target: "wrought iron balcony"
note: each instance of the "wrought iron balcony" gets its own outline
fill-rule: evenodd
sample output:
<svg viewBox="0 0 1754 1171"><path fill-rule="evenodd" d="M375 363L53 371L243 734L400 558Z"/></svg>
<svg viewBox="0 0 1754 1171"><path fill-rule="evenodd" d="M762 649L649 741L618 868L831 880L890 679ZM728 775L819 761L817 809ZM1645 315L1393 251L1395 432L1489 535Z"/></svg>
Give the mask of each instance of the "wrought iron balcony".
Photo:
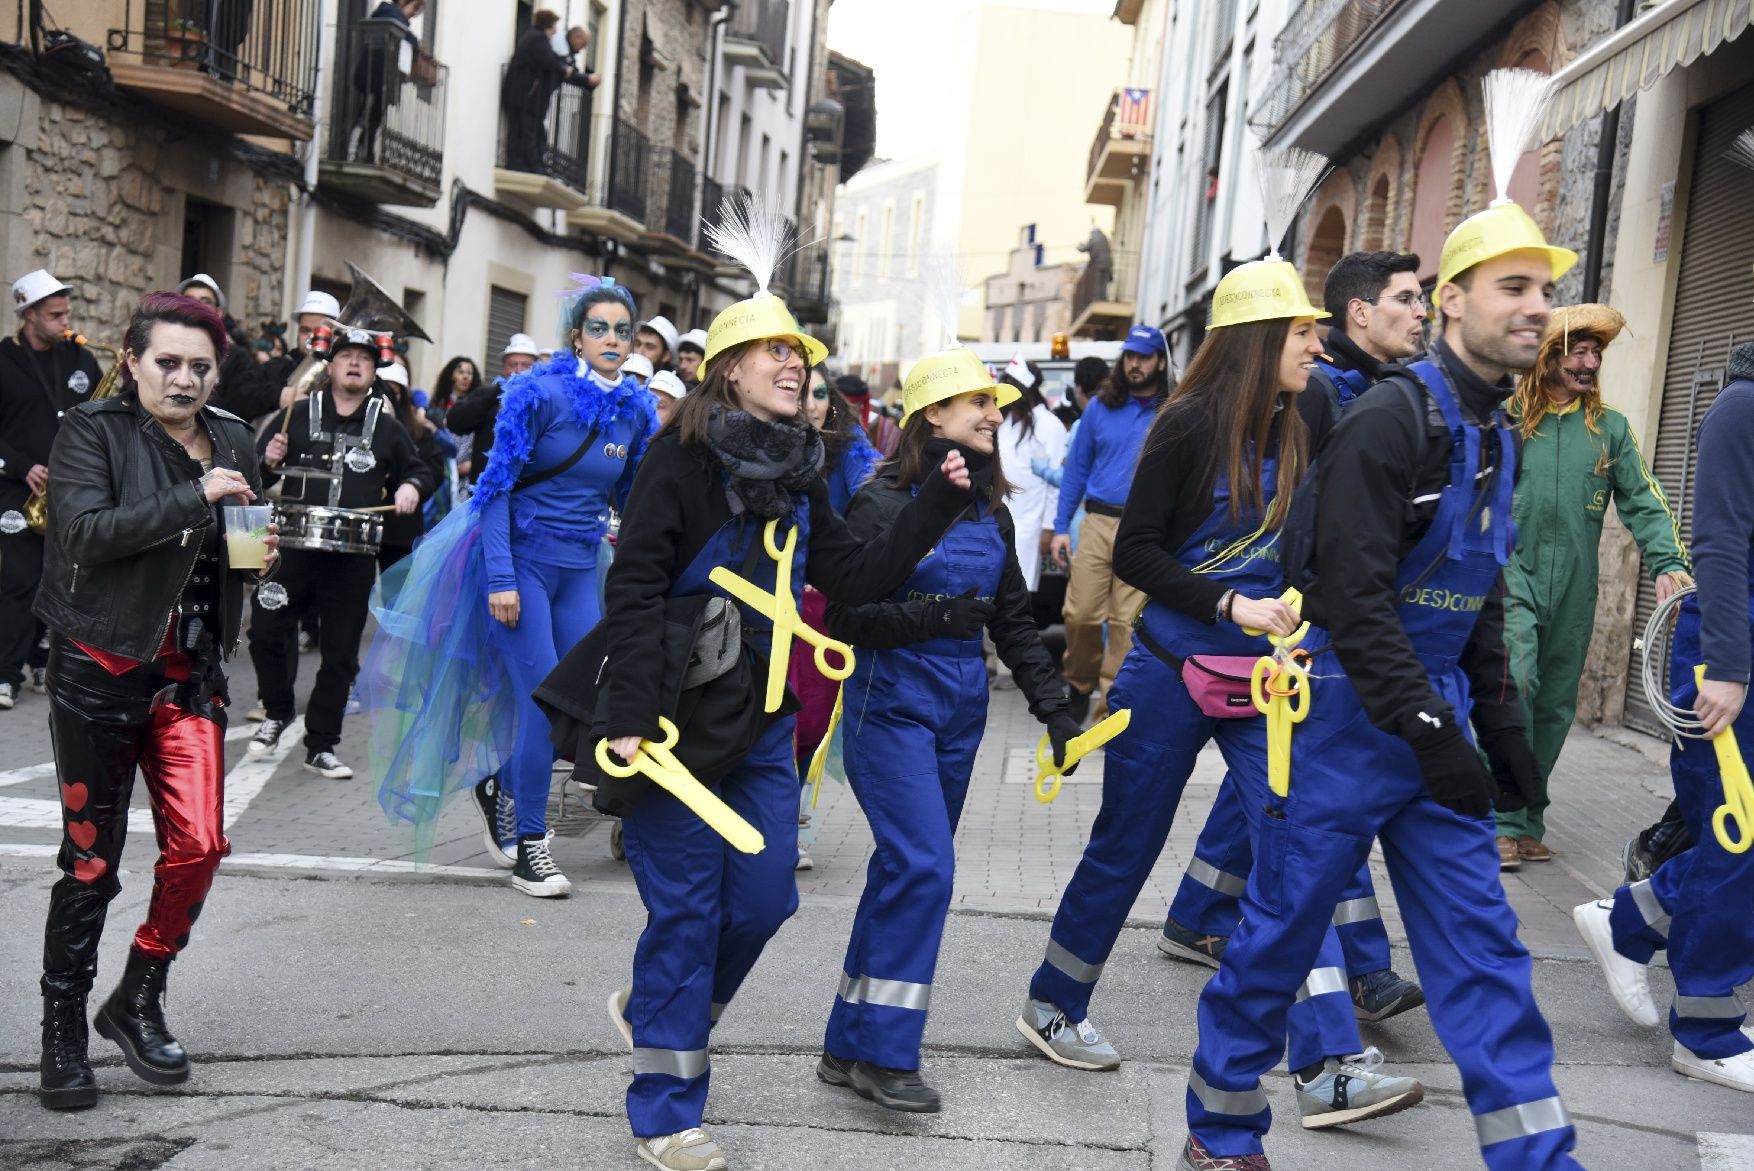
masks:
<svg viewBox="0 0 1754 1171"><path fill-rule="evenodd" d="M498 193L514 195L536 206L572 210L588 204L592 91L581 86L561 83L545 106L533 105L521 109L508 103L495 186Z"/></svg>
<svg viewBox="0 0 1754 1171"><path fill-rule="evenodd" d="M788 305L800 323L827 323L831 308L831 270L830 251L827 241L814 241L801 249L791 258L787 266L791 281Z"/></svg>
<svg viewBox="0 0 1754 1171"><path fill-rule="evenodd" d="M331 92L332 117L328 143L320 164L320 182L377 204L436 205L442 190L444 126L449 70L407 40L402 25L370 18L357 22L338 45Z"/></svg>
<svg viewBox="0 0 1754 1171"><path fill-rule="evenodd" d="M737 6L726 30L724 57L727 65L743 65L747 82L758 88L785 88L790 84L787 73L786 47L790 18L790 0L742 0Z"/></svg>
<svg viewBox="0 0 1754 1171"><path fill-rule="evenodd" d="M313 137L312 109L317 61L320 0L282 0L251 5L214 0L125 0L122 27L108 30L109 67L117 86L203 123L236 133L307 141Z"/></svg>
<svg viewBox="0 0 1754 1171"><path fill-rule="evenodd" d="M671 152L665 223L667 234L691 249L697 243L698 227L694 211L694 190L697 171L693 163L679 153Z"/></svg>
<svg viewBox="0 0 1754 1171"><path fill-rule="evenodd" d="M1121 206L1131 184L1142 181L1149 164L1153 127L1153 91L1137 88L1121 88L1111 96L1089 153L1085 202Z"/></svg>
<svg viewBox="0 0 1754 1171"><path fill-rule="evenodd" d="M647 222L647 206L651 165L651 150L649 142L643 132L620 118L613 121L607 203L610 209L642 224Z"/></svg>
<svg viewBox="0 0 1754 1171"><path fill-rule="evenodd" d="M1256 127L1269 134L1278 129L1306 98L1330 79L1353 50L1382 18L1401 4L1403 0L1302 0L1274 42L1274 71L1266 102L1250 119Z"/></svg>
<svg viewBox="0 0 1754 1171"><path fill-rule="evenodd" d="M1072 334L1076 337L1110 340L1124 336L1133 323L1138 274L1138 253L1130 251L1111 252L1107 266L1088 262L1075 287L1072 302Z"/></svg>

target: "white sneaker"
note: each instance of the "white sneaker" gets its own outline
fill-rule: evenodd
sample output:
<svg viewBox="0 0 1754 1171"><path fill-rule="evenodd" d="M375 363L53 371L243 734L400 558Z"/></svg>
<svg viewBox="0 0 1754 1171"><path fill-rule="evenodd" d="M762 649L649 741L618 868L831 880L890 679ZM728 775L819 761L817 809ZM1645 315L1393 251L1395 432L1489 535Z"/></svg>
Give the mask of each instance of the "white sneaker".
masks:
<svg viewBox="0 0 1754 1171"><path fill-rule="evenodd" d="M723 1151L698 1127L674 1134L640 1139L636 1151L642 1159L667 1171L723 1171L728 1166Z"/></svg>
<svg viewBox="0 0 1754 1171"><path fill-rule="evenodd" d="M813 871L815 867L812 857L803 846L799 844L797 860L794 867L795 871Z"/></svg>
<svg viewBox="0 0 1754 1171"><path fill-rule="evenodd" d="M18 694L17 685L10 683L0 683L0 710L11 710L15 705Z"/></svg>
<svg viewBox="0 0 1754 1171"><path fill-rule="evenodd" d="M625 987L615 991L608 1000L608 1010L613 1025L631 1052L634 1047L631 1025L627 1017L627 1009L631 994L631 988Z"/></svg>
<svg viewBox="0 0 1754 1171"><path fill-rule="evenodd" d="M1661 1021L1649 988L1647 967L1621 955L1614 948L1610 921L1611 903L1599 900L1573 908L1574 921L1586 945L1602 970L1610 992L1619 1007L1634 1023L1647 1027L1656 1027Z"/></svg>
<svg viewBox="0 0 1754 1171"><path fill-rule="evenodd" d="M1688 1077L1747 1092L1754 1092L1754 1051L1745 1052L1731 1057L1714 1059L1697 1056L1677 1041L1674 1046L1671 1061L1672 1069Z"/></svg>

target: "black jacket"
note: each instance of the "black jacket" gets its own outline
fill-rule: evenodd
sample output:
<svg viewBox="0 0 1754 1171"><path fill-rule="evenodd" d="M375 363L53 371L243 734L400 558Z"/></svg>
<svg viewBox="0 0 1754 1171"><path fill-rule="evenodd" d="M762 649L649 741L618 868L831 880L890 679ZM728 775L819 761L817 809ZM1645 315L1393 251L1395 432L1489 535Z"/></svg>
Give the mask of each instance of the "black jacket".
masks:
<svg viewBox="0 0 1754 1171"><path fill-rule="evenodd" d="M382 545L388 549L409 549L426 532L424 513L418 510L411 514L387 513L384 518ZM414 440L419 458L433 478L434 490L446 477L446 456L433 434L422 428Z"/></svg>
<svg viewBox="0 0 1754 1171"><path fill-rule="evenodd" d="M366 472L344 471L337 508L367 508L386 503L402 483L414 484L423 502L432 495L437 483L433 470L421 459L413 439L397 419L389 400L374 388L372 397L382 398L384 406L376 424L371 445L376 464ZM263 481L270 486L284 478L288 482L282 490L282 503L328 506L327 481L284 475L285 469L297 466L339 471L341 464L330 457L336 449L334 441L312 440L310 433L310 410L317 394L295 403L290 414L287 455L278 469L262 466ZM339 416L328 393L322 391L323 416L319 421L320 430L332 435L361 435L370 397L349 416ZM279 429L270 426L257 441L258 452L264 451Z"/></svg>
<svg viewBox="0 0 1754 1171"><path fill-rule="evenodd" d="M1352 682L1373 726L1405 738L1424 727L1418 713L1455 717L1451 707L1435 694L1396 612L1398 568L1429 527L1449 476L1450 436L1433 402L1417 417L1402 384L1381 381L1353 402L1322 448L1317 464L1318 502L1315 523L1316 576L1307 593L1305 615L1328 628L1338 661ZM1475 729L1485 733L1524 725L1504 643L1502 576L1489 592L1461 663L1469 679ZM1512 393L1508 381L1490 385L1470 370L1439 341L1429 355L1446 370L1465 419L1481 422ZM1502 464L1494 432L1483 443L1482 465L1494 469Z"/></svg>
<svg viewBox="0 0 1754 1171"><path fill-rule="evenodd" d="M544 105L564 79L569 62L554 51L550 37L539 29L532 27L520 34L504 76L502 102L507 109L537 108Z"/></svg>
<svg viewBox="0 0 1754 1171"><path fill-rule="evenodd" d="M650 665L660 662L665 597L675 581L732 515L720 466L707 449L685 447L674 430L656 437L642 457L626 506L614 560L605 581L604 622L609 623L606 715L601 733L611 739L627 735L657 738L660 682ZM935 472L922 487L914 505L901 512L882 541L861 542L829 504L826 484L817 477L807 496L810 529L805 569L807 582L834 600L851 603L875 602L898 588L966 506L970 496ZM759 540L759 519L746 515Z"/></svg>
<svg viewBox="0 0 1754 1171"><path fill-rule="evenodd" d="M130 395L89 402L68 412L50 459L45 569L33 611L50 629L93 648L145 662L155 658L203 542L194 532L220 523L218 507L208 505L198 485L203 470ZM209 405L201 415L212 439L215 466L241 471L260 497L262 487L248 427L234 416ZM221 647L227 656L235 649L241 626L243 584L258 577L256 571L225 572L222 605Z"/></svg>
<svg viewBox="0 0 1754 1171"><path fill-rule="evenodd" d="M458 437L471 436L469 482L477 482L485 470L493 444L498 409L503 388L503 380L495 378L492 382L480 384L453 403L446 415L446 428Z"/></svg>
<svg viewBox="0 0 1754 1171"><path fill-rule="evenodd" d="M1000 506L993 514L1006 548L1006 560L995 601L996 613L986 626L1001 660L1011 670L1035 717L1044 722L1052 715L1066 710L1066 691L1042 642L1033 618L1029 592L1016 559L1013 520L1007 508ZM863 649L879 650L895 648L937 637L941 632L933 623L935 602L926 601L886 602L852 605L831 601L826 615L830 634ZM855 539L873 545L892 529L914 497L911 491L898 487L893 473L879 475L861 488L847 507L846 522Z"/></svg>
<svg viewBox="0 0 1754 1171"><path fill-rule="evenodd" d="M67 339L53 344L44 363L15 336L0 339L0 510L19 509L31 493L25 479L32 465L48 465L51 451L64 416L80 404L86 402L104 373L96 357L87 349Z"/></svg>

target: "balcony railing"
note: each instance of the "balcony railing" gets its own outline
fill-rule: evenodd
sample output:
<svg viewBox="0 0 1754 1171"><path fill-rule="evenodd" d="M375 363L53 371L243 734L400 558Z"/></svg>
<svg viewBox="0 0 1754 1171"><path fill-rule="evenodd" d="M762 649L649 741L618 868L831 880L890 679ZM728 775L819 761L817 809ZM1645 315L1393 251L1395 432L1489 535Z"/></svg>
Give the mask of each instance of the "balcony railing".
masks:
<svg viewBox="0 0 1754 1171"><path fill-rule="evenodd" d="M392 22L368 19L358 22L338 44L332 90L334 111L328 145L322 161L324 181L381 204L416 203L431 206L441 194L445 113L448 70L406 39L403 28Z"/></svg>
<svg viewBox="0 0 1754 1171"><path fill-rule="evenodd" d="M1096 176L1102 164L1104 153L1117 141L1137 142L1142 144L1147 155L1153 131L1152 91L1130 87L1116 90L1109 102L1090 149L1087 166L1087 180Z"/></svg>
<svg viewBox="0 0 1754 1171"><path fill-rule="evenodd" d="M1110 254L1109 264L1103 268L1088 262L1074 289L1072 304L1073 331L1083 336L1124 333L1131 323L1132 307L1137 287L1138 257L1136 252L1118 251Z"/></svg>
<svg viewBox="0 0 1754 1171"><path fill-rule="evenodd" d="M696 169L694 164L677 152L671 152L669 185L666 202L666 233L692 248L696 243L697 228L694 210L694 192Z"/></svg>
<svg viewBox="0 0 1754 1171"><path fill-rule="evenodd" d="M831 303L831 274L829 245L824 241L815 241L801 249L789 260L789 271L792 281L788 305L801 322L827 322Z"/></svg>
<svg viewBox="0 0 1754 1171"><path fill-rule="evenodd" d="M251 5L228 0L125 0L121 27L108 30L111 72L117 85L205 122L240 133L309 140L314 130L311 119L316 72L320 2L316 0L279 0Z"/></svg>
<svg viewBox="0 0 1754 1171"><path fill-rule="evenodd" d="M1310 95L1321 86L1381 19L1401 4L1403 0L1302 0L1275 41L1273 73L1266 100L1252 115L1249 122L1263 134L1273 134Z"/></svg>
<svg viewBox="0 0 1754 1171"><path fill-rule="evenodd" d="M721 205L726 194L726 189L721 183L710 176L702 178L701 217L709 222L716 222L718 217Z"/></svg>
<svg viewBox="0 0 1754 1171"><path fill-rule="evenodd" d="M788 84L785 53L790 17L790 0L743 0L735 9L726 31L725 54L728 61L745 66L749 83L766 88L782 88Z"/></svg>
<svg viewBox="0 0 1754 1171"><path fill-rule="evenodd" d="M519 108L507 106L505 134L502 139L500 165L507 170L538 175L553 179L581 194L587 191L592 97L590 89L562 83L544 107Z"/></svg>
<svg viewBox="0 0 1754 1171"><path fill-rule="evenodd" d="M650 146L647 137L639 130L619 117L613 121L607 203L611 209L642 223L646 222L651 160Z"/></svg>

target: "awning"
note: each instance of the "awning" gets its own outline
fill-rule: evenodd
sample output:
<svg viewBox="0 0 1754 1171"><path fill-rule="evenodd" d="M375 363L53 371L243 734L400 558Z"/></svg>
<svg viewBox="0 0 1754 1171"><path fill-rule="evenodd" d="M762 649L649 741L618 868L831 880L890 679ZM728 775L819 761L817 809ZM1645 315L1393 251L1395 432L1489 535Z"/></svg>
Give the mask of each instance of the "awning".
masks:
<svg viewBox="0 0 1754 1171"><path fill-rule="evenodd" d="M1552 99L1541 126L1542 141L1555 139L1571 128L1614 107L1655 83L1677 66L1686 66L1744 32L1754 21L1754 0L1665 0L1579 56L1552 78Z"/></svg>

